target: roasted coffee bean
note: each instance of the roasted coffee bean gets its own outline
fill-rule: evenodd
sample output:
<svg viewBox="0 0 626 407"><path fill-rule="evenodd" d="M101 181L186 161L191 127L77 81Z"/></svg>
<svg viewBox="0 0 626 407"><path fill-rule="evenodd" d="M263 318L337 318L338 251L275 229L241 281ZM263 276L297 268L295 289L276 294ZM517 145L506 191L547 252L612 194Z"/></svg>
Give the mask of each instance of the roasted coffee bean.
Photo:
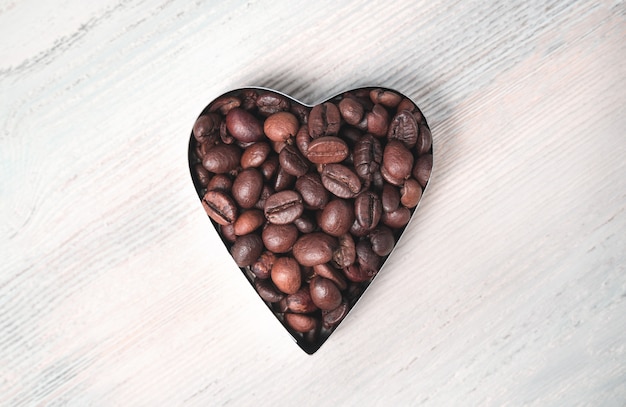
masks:
<svg viewBox="0 0 626 407"><path fill-rule="evenodd" d="M365 191L357 196L354 202L354 215L357 222L367 230L370 230L377 226L382 214L382 205L379 196L370 191Z"/></svg>
<svg viewBox="0 0 626 407"><path fill-rule="evenodd" d="M271 115L264 121L264 129L265 133L270 140L278 142L283 142L287 140L291 137L294 137L299 129L300 125L296 117L292 114L288 112L279 112Z"/></svg>
<svg viewBox="0 0 626 407"><path fill-rule="evenodd" d="M302 198L298 192L289 190L275 193L266 200L264 211L266 219L271 223L276 224L288 224L299 218L302 214L304 209L302 199Z"/></svg>
<svg viewBox="0 0 626 407"><path fill-rule="evenodd" d="M305 106L298 104L292 104L290 108L290 112L295 115L298 119L300 123L306 125L308 122L308 117L311 109Z"/></svg>
<svg viewBox="0 0 626 407"><path fill-rule="evenodd" d="M277 155L273 155L268 157L266 161L261 165L260 169L263 176L266 181L271 180L277 172L279 166L278 159Z"/></svg>
<svg viewBox="0 0 626 407"><path fill-rule="evenodd" d="M262 140L264 136L263 132L263 128L259 120L246 110L236 107L229 111L229 112L226 116L226 127L231 136L242 142L254 142Z"/></svg>
<svg viewBox="0 0 626 407"><path fill-rule="evenodd" d="M367 181L371 181L374 174L380 170L380 165L383 158L383 150L379 141L370 134L366 134L356 142L354 150L354 166L359 176Z"/></svg>
<svg viewBox="0 0 626 407"><path fill-rule="evenodd" d="M419 182L422 187L425 187L427 183L430 178L431 173L433 164L433 158L432 154L425 154L418 157L415 163L412 173L413 177Z"/></svg>
<svg viewBox="0 0 626 407"><path fill-rule="evenodd" d="M308 125L309 135L314 139L323 136L336 135L338 132L341 124L339 111L336 105L330 102L328 102L314 106L310 113Z"/></svg>
<svg viewBox="0 0 626 407"><path fill-rule="evenodd" d="M310 233L316 230L316 224L310 217L303 215L303 216L297 219L293 222L297 229L302 233Z"/></svg>
<svg viewBox="0 0 626 407"><path fill-rule="evenodd" d="M232 224L224 225L220 225L220 228L221 236L229 242L232 243L236 240L237 236L234 231L234 223Z"/></svg>
<svg viewBox="0 0 626 407"><path fill-rule="evenodd" d="M355 219L350 229L350 233L356 237L363 237L367 235L369 233L370 229L362 225Z"/></svg>
<svg viewBox="0 0 626 407"><path fill-rule="evenodd" d="M370 91L369 96L373 103L382 105L390 108L394 108L399 105L402 100L402 96L392 91L383 89L374 89Z"/></svg>
<svg viewBox="0 0 626 407"><path fill-rule="evenodd" d="M288 173L297 177L302 176L306 174L309 168L309 164L306 158L304 158L297 148L292 145L287 145L280 151L279 158L279 162L281 167Z"/></svg>
<svg viewBox="0 0 626 407"><path fill-rule="evenodd" d="M381 170L381 174L386 181L394 185L401 186L404 182L411 174L414 158L410 151L405 147L403 143L397 140L390 140L384 148L382 165Z"/></svg>
<svg viewBox="0 0 626 407"><path fill-rule="evenodd" d="M354 126L358 124L363 119L364 111L364 107L356 98L344 98L339 102L338 107L342 117L349 124Z"/></svg>
<svg viewBox="0 0 626 407"><path fill-rule="evenodd" d="M356 258L356 249L355 245L354 240L351 234L347 233L338 237L338 245L333 254L332 260L339 268L343 268L347 267L355 262Z"/></svg>
<svg viewBox="0 0 626 407"><path fill-rule="evenodd" d="M241 96L242 102L241 107L245 110L250 111L256 108L256 100L258 96L258 92L254 89L245 89L241 92Z"/></svg>
<svg viewBox="0 0 626 407"><path fill-rule="evenodd" d="M329 164L324 166L321 175L322 182L324 186L328 191L341 198L353 198L361 191L361 182L358 176L349 168L340 164Z"/></svg>
<svg viewBox="0 0 626 407"><path fill-rule="evenodd" d="M357 243L356 247L357 261L362 270L375 273L380 269L381 263L381 257L376 254L373 250L370 243L366 240L362 240Z"/></svg>
<svg viewBox="0 0 626 407"><path fill-rule="evenodd" d="M297 178L297 177L293 175L288 173L285 169L279 166L277 171L276 178L274 182L274 187L275 191L283 191L291 188Z"/></svg>
<svg viewBox="0 0 626 407"><path fill-rule="evenodd" d="M397 113L393 118L389 128L387 136L389 140L399 140L409 149L416 145L419 133L418 124L411 112L405 110Z"/></svg>
<svg viewBox="0 0 626 407"><path fill-rule="evenodd" d="M319 276L312 279L309 285L311 298L314 304L319 308L323 310L330 310L334 309L340 305L342 300L342 296L339 288L330 280Z"/></svg>
<svg viewBox="0 0 626 407"><path fill-rule="evenodd" d="M237 236L245 235L251 233L263 225L265 221L264 215L262 211L257 209L252 209L241 213L237 218L233 225L234 227L234 231Z"/></svg>
<svg viewBox="0 0 626 407"><path fill-rule="evenodd" d="M212 144L218 139L220 130L221 121L222 121L219 115L215 113L209 113L200 116L196 121L193 128L193 135L197 142L201 144Z"/></svg>
<svg viewBox="0 0 626 407"><path fill-rule="evenodd" d="M271 303L275 303L280 301L287 296L278 290L269 280L263 279L256 279L254 282L255 289L259 295L263 300Z"/></svg>
<svg viewBox="0 0 626 407"><path fill-rule="evenodd" d="M222 115L227 115L229 111L236 107L241 106L241 100L235 96L229 95L231 96L223 96L215 100L211 105L209 109L210 112L215 112L219 110Z"/></svg>
<svg viewBox="0 0 626 407"><path fill-rule="evenodd" d="M239 164L241 154L241 150L235 145L219 144L210 149L205 155L203 161L204 168L213 173L218 174L226 173L236 169Z"/></svg>
<svg viewBox="0 0 626 407"><path fill-rule="evenodd" d="M271 151L270 145L266 142L257 142L246 148L241 156L240 160L240 164L243 169L260 167L264 163L268 157Z"/></svg>
<svg viewBox="0 0 626 407"><path fill-rule="evenodd" d="M196 180L197 178L199 184L205 187L209 184L211 178L211 174L199 163L194 166L194 169L196 173Z"/></svg>
<svg viewBox="0 0 626 407"><path fill-rule="evenodd" d="M264 185L260 196L258 200L254 206L257 209L264 210L265 202L268 197L275 193L274 189L272 187L268 185Z"/></svg>
<svg viewBox="0 0 626 407"><path fill-rule="evenodd" d="M210 218L220 225L226 225L231 224L236 220L238 213L237 207L233 199L223 191L216 190L212 191L208 191L204 196L202 200L203 207Z"/></svg>
<svg viewBox="0 0 626 407"><path fill-rule="evenodd" d="M316 275L330 280L341 290L345 290L347 287L347 283L340 270L338 270L333 267L328 263L322 264L313 266L313 270Z"/></svg>
<svg viewBox="0 0 626 407"><path fill-rule="evenodd" d="M338 307L332 310L322 311L322 324L325 329L330 329L334 327L340 323L345 317L349 311L350 307L347 301L343 300Z"/></svg>
<svg viewBox="0 0 626 407"><path fill-rule="evenodd" d="M314 317L306 314L284 313L284 318L287 325L294 330L301 333L305 333L316 329L319 324L318 320Z"/></svg>
<svg viewBox="0 0 626 407"><path fill-rule="evenodd" d="M251 266L259 257L263 250L263 244L261 238L256 234L247 234L249 235L240 236L236 239L231 248L231 255L239 267Z"/></svg>
<svg viewBox="0 0 626 407"><path fill-rule="evenodd" d="M367 125L367 131L377 137L382 137L387 135L388 130L388 126L389 116L387 110L383 106L379 104L375 104L371 112L366 113Z"/></svg>
<svg viewBox="0 0 626 407"><path fill-rule="evenodd" d="M270 278L271 270L276 259L275 254L269 251L264 251L261 255L250 268L255 277L259 279L266 279Z"/></svg>
<svg viewBox="0 0 626 407"><path fill-rule="evenodd" d="M292 257L282 257L276 259L271 270L271 279L275 286L281 291L286 294L295 294L300 288L302 279L300 265Z"/></svg>
<svg viewBox="0 0 626 407"><path fill-rule="evenodd" d="M387 226L391 228L401 228L405 226L409 222L411 214L409 209L405 207L401 206L394 211L390 212L384 212L382 216L381 221Z"/></svg>
<svg viewBox="0 0 626 407"><path fill-rule="evenodd" d="M298 178L295 184L295 188L301 195L305 204L308 209L323 209L328 202L329 198L329 193L325 188L319 175L315 173L310 173Z"/></svg>
<svg viewBox="0 0 626 407"><path fill-rule="evenodd" d="M280 153L287 144L285 141L274 141L270 140L270 143L274 152L276 152L277 154L281 154Z"/></svg>
<svg viewBox="0 0 626 407"><path fill-rule="evenodd" d="M376 273L372 270L368 269L362 269L359 264L355 263L343 269L345 275L347 279L353 282L358 283L370 281Z"/></svg>
<svg viewBox="0 0 626 407"><path fill-rule="evenodd" d="M312 141L308 146L307 155L308 160L316 164L322 164L339 163L346 159L349 153L348 145L340 138L333 136L323 136Z"/></svg>
<svg viewBox="0 0 626 407"><path fill-rule="evenodd" d="M332 258L337 245L337 239L325 233L317 232L303 235L294 244L292 252L296 260L303 266L312 266L329 262Z"/></svg>
<svg viewBox="0 0 626 407"><path fill-rule="evenodd" d="M348 232L355 218L354 208L351 202L339 199L334 199L327 204L320 215L319 225L323 231L332 236L336 236L337 237Z"/></svg>
<svg viewBox="0 0 626 407"><path fill-rule="evenodd" d="M261 173L253 167L242 171L234 180L232 188L232 196L241 208L252 208L259 199L263 188L263 181Z"/></svg>
<svg viewBox="0 0 626 407"><path fill-rule="evenodd" d="M277 253L285 253L291 250L298 237L298 231L295 225L291 224L281 225L268 224L263 230L262 237L263 242L266 248L272 252Z"/></svg>
<svg viewBox="0 0 626 407"><path fill-rule="evenodd" d="M303 286L295 293L287 296L287 306L288 310L294 313L310 313L319 309L312 300L310 293L310 290L308 286Z"/></svg>
<svg viewBox="0 0 626 407"><path fill-rule="evenodd" d="M220 126L220 138L223 144L231 144L235 143L236 139L229 133L227 127L227 123L223 121Z"/></svg>
<svg viewBox="0 0 626 407"><path fill-rule="evenodd" d="M418 181L412 178L408 178L405 182L400 191L401 197L401 202L405 207L410 208L414 208L419 202L421 198L422 192L421 186Z"/></svg>
<svg viewBox="0 0 626 407"><path fill-rule="evenodd" d="M391 253L395 244L395 241L392 230L386 226L380 225L373 230L368 236L371 244L372 250L379 256L385 256Z"/></svg>
<svg viewBox="0 0 626 407"><path fill-rule="evenodd" d="M195 150L195 154L198 159L199 159L201 163L203 161L206 154L210 149L214 147L216 143L207 142L205 143L197 143Z"/></svg>
<svg viewBox="0 0 626 407"><path fill-rule="evenodd" d="M399 190L395 187L386 183L383 188L381 200L382 202L382 207L385 212L390 212L395 211L399 207L400 203L400 195Z"/></svg>
<svg viewBox="0 0 626 407"><path fill-rule="evenodd" d="M265 116L269 116L278 112L285 111L289 110L290 104L287 98L281 95L274 92L266 91L259 94L256 99L256 104L259 110L259 112Z"/></svg>
<svg viewBox="0 0 626 407"><path fill-rule="evenodd" d="M308 148L312 140L308 132L308 126L302 125L298 131L295 137L295 143L301 153L306 158L308 154Z"/></svg>

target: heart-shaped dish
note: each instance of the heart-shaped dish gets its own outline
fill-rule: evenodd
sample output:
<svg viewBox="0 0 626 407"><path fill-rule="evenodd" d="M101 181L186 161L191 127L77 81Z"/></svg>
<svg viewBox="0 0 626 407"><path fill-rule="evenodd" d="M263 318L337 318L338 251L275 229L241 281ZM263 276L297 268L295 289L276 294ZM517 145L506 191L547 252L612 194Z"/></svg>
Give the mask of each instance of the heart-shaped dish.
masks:
<svg viewBox="0 0 626 407"><path fill-rule="evenodd" d="M380 87L360 88L342 93L316 105L306 105L284 94L266 88L248 87L227 92L215 99L203 110L193 126L189 143L188 161L194 185L203 206L213 225L238 266L264 302L304 351L311 354L317 351L353 307L388 258L411 218L429 181L433 162L432 136L426 120L415 103L398 91Z"/></svg>

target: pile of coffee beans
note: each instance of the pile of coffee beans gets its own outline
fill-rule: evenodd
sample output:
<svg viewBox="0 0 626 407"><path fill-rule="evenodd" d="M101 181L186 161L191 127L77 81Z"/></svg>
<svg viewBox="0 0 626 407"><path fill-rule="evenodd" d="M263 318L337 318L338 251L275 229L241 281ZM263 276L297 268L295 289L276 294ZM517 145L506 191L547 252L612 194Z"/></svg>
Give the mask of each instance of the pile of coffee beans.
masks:
<svg viewBox="0 0 626 407"><path fill-rule="evenodd" d="M346 315L383 264L408 222L430 177L433 162L431 132L420 110L412 101L395 91L381 88L363 88L342 94L314 107L308 107L279 93L264 89L246 88L230 92L213 101L196 120L192 132L189 155L192 177L203 206L237 264L245 273L261 297L290 331L304 350L312 354L318 348Z"/></svg>

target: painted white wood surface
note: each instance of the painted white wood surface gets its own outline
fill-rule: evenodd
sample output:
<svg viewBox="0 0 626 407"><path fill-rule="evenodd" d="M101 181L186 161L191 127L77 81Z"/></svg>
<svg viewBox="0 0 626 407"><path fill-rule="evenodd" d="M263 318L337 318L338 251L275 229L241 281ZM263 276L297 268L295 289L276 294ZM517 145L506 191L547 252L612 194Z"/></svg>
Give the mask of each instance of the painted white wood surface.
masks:
<svg viewBox="0 0 626 407"><path fill-rule="evenodd" d="M0 10L0 406L223 405L583 405L620 406L626 404L626 8L623 1L405 2L360 1L340 2L151 1L2 0ZM202 108L221 92L248 84L271 87L312 103L344 89L373 84L399 89L417 101L432 126L435 142L435 170L428 192L392 258L344 323L313 357L302 352L263 305L229 257L200 207L188 174L186 148L192 123Z"/></svg>

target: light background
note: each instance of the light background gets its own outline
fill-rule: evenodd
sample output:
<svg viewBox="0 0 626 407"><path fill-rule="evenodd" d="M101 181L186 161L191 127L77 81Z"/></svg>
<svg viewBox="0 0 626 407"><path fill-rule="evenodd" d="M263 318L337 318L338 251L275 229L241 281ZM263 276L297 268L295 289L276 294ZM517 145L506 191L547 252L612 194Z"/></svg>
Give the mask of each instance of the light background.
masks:
<svg viewBox="0 0 626 407"><path fill-rule="evenodd" d="M623 1L440 1L430 2L336 1L248 2L158 1L0 0L0 406L216 405L441 405L622 406L626 399L626 7ZM353 311L325 345L311 357L300 350L258 298L230 258L202 210L189 177L186 150L191 125L204 106L223 92L246 85L269 86L310 104L350 88L375 84L397 89L416 100L433 128L436 166L429 189L391 259Z"/></svg>

